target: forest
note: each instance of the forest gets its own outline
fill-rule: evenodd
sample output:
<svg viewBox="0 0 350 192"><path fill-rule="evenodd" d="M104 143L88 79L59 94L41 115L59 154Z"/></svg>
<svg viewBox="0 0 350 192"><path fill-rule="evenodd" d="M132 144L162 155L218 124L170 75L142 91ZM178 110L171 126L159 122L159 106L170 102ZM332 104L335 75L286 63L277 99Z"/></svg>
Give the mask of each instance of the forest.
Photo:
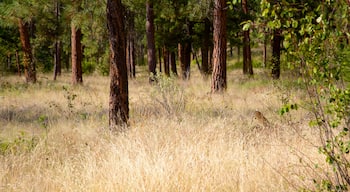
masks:
<svg viewBox="0 0 350 192"><path fill-rule="evenodd" d="M350 0L157 0L0 0L0 191L350 191L350 186L350 22Z"/></svg>

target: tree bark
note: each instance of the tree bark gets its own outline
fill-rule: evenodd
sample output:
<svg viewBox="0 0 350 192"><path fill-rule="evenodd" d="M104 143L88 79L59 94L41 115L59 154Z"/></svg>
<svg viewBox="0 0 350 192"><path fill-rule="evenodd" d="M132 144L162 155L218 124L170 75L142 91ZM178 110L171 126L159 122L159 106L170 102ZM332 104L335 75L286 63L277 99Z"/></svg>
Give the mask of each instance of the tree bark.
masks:
<svg viewBox="0 0 350 192"><path fill-rule="evenodd" d="M124 18L123 9L122 5L121 0L107 0L107 24L109 33L110 53L110 86L109 109L109 124L110 130L115 131L123 131L128 123L129 115L128 85L128 80L126 58L126 44L125 40L126 38L124 26Z"/></svg>
<svg viewBox="0 0 350 192"><path fill-rule="evenodd" d="M72 22L71 29L71 49L72 77L72 84L81 84L83 83L82 72L82 53L81 36L82 36L80 28L76 28L76 27Z"/></svg>
<svg viewBox="0 0 350 192"><path fill-rule="evenodd" d="M173 51L171 51L170 54L170 61L171 71L173 75L177 76L179 74L177 74L176 59L176 53Z"/></svg>
<svg viewBox="0 0 350 192"><path fill-rule="evenodd" d="M252 75L253 75L253 71L251 55L250 40L250 31L249 29L245 31L243 31L244 38L243 39L243 74ZM248 11L247 0L242 0L242 5L243 11L246 16L249 14Z"/></svg>
<svg viewBox="0 0 350 192"><path fill-rule="evenodd" d="M35 64L33 60L33 57L32 50L30 42L28 29L27 26L22 19L18 19L18 24L20 36L22 47L24 54L23 63L24 67L24 71L27 84L28 83L34 83L37 81L36 76L36 71Z"/></svg>
<svg viewBox="0 0 350 192"><path fill-rule="evenodd" d="M153 82L156 74L156 58L155 39L154 34L155 30L154 25L154 18L153 3L149 0L147 0L146 3L146 26L147 46L147 50L148 66L150 75L151 75L149 79L150 83Z"/></svg>
<svg viewBox="0 0 350 192"><path fill-rule="evenodd" d="M185 41L180 43L179 50L179 57L181 65L182 75L183 80L189 80L190 78L190 73L191 55L191 46L192 48L191 37L193 24L189 22L187 23L186 36Z"/></svg>
<svg viewBox="0 0 350 192"><path fill-rule="evenodd" d="M227 87L226 70L226 50L227 46L226 31L226 0L214 0L214 32L213 36L214 41L213 62L212 84L211 87L212 92L221 92L225 91Z"/></svg>
<svg viewBox="0 0 350 192"><path fill-rule="evenodd" d="M273 32L272 49L273 49L272 52L272 78L275 79L279 79L280 77L280 61L281 43L282 38L281 35L281 30L279 29L275 29Z"/></svg>
<svg viewBox="0 0 350 192"><path fill-rule="evenodd" d="M263 45L263 68L266 68L267 64L267 35L264 29L264 38L263 42L264 40Z"/></svg>
<svg viewBox="0 0 350 192"><path fill-rule="evenodd" d="M16 63L18 74L18 76L21 76L21 71L20 60L18 51L17 48L15 52L16 58Z"/></svg>
<svg viewBox="0 0 350 192"><path fill-rule="evenodd" d="M58 75L59 77L61 74L61 42L58 40L56 40L55 45L54 63L54 78L52 79L56 80Z"/></svg>
<svg viewBox="0 0 350 192"><path fill-rule="evenodd" d="M163 50L163 55L164 71L165 75L169 77L170 76L169 63L169 52L168 50L164 45Z"/></svg>
<svg viewBox="0 0 350 192"><path fill-rule="evenodd" d="M202 43L201 49L202 63L202 72L206 77L209 73L209 56L208 52L209 53L210 35L210 22L208 18L207 17L204 21L204 29Z"/></svg>
<svg viewBox="0 0 350 192"><path fill-rule="evenodd" d="M128 25L127 38L127 49L126 47L127 53L127 63L129 75L130 78L135 78L136 74L135 65L136 65L135 44L135 31L134 26L135 28L134 22L134 18L135 20L134 14L130 11L128 11L127 14L128 19L127 21Z"/></svg>

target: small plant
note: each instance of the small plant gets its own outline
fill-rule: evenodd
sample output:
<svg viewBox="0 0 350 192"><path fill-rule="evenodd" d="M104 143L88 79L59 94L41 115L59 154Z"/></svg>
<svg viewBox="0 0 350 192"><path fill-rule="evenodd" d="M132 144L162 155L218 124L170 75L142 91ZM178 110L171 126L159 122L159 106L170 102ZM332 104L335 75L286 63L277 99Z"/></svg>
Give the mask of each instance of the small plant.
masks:
<svg viewBox="0 0 350 192"><path fill-rule="evenodd" d="M6 155L11 154L18 155L16 154L26 153L31 151L36 147L39 142L39 138L37 136L27 137L25 133L26 132L20 132L20 133L16 138L11 141L0 140L0 155Z"/></svg>
<svg viewBox="0 0 350 192"><path fill-rule="evenodd" d="M63 86L64 94L64 96L67 102L67 108L69 113L73 113L74 111L74 100L76 99L77 95L71 92L67 87Z"/></svg>
<svg viewBox="0 0 350 192"><path fill-rule="evenodd" d="M181 110L182 112L185 107L185 98L183 94L183 91L176 85L175 78L171 77L168 77L160 73L159 73L153 78L157 79L155 89L153 95L154 99L165 110L168 115L180 112Z"/></svg>

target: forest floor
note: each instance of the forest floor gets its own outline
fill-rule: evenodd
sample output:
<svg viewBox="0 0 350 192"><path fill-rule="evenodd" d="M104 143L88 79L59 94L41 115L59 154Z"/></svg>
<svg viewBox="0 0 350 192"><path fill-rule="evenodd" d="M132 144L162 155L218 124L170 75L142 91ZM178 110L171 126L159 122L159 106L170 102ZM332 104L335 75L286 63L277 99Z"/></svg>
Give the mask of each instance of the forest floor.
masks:
<svg viewBox="0 0 350 192"><path fill-rule="evenodd" d="M318 153L318 142L317 131L308 125L312 117L311 113L306 110L306 94L294 80L285 76L279 81L272 81L264 70L257 70L254 78L243 76L240 70L228 71L228 88L225 94L210 94L210 78L206 80L194 69L190 80L185 82L176 78L162 78L158 85L150 86L144 73L138 73L137 78L129 81L130 113L130 129L123 134L113 135L108 130L108 112L109 78L95 75L84 76L84 84L80 86L70 86L70 74L63 74L56 82L51 80L51 76L38 74L39 83L34 85L26 85L23 80L15 76L0 77L0 191L295 191L305 188L314 189L313 179L320 178L319 170L324 163L324 157ZM265 128L252 117L256 110L262 112L272 125ZM285 102L299 103L299 108L281 116L279 112Z"/></svg>

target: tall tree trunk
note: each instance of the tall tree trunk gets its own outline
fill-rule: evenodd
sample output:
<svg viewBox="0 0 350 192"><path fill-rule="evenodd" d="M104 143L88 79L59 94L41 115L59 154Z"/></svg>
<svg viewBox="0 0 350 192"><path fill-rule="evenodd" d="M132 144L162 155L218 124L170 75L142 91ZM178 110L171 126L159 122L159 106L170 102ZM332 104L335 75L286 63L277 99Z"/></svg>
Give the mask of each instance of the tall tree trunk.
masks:
<svg viewBox="0 0 350 192"><path fill-rule="evenodd" d="M171 71L175 76L179 75L177 74L176 59L176 53L173 51L171 51L170 54L170 61Z"/></svg>
<svg viewBox="0 0 350 192"><path fill-rule="evenodd" d="M8 53L7 58L7 70L10 70L12 63L12 57L11 53Z"/></svg>
<svg viewBox="0 0 350 192"><path fill-rule="evenodd" d="M250 40L250 31L249 29L245 31L243 31L244 38L243 39L243 74L253 75L253 71L251 55ZM247 0L242 0L242 5L243 11L246 16L249 14L248 11L248 9Z"/></svg>
<svg viewBox="0 0 350 192"><path fill-rule="evenodd" d="M226 33L226 8L227 10L226 4L226 0L215 0L214 3L214 32L213 36L214 41L213 62L212 84L211 87L212 92L221 92L227 89L226 65L226 50L227 46Z"/></svg>
<svg viewBox="0 0 350 192"><path fill-rule="evenodd" d="M169 63L169 52L168 50L164 45L163 50L163 55L164 71L165 75L169 77L170 76Z"/></svg>
<svg viewBox="0 0 350 192"><path fill-rule="evenodd" d="M204 20L204 29L202 43L201 49L202 63L202 72L206 77L209 73L209 65L208 63L209 61L208 56L209 58L208 52L209 54L210 35L210 22L208 18L207 18L205 19Z"/></svg>
<svg viewBox="0 0 350 192"><path fill-rule="evenodd" d="M76 27L72 22L71 29L71 49L72 69L72 84L79 84L83 83L82 72L82 53L81 36L82 36L80 28L76 28Z"/></svg>
<svg viewBox="0 0 350 192"><path fill-rule="evenodd" d="M18 51L17 48L15 52L16 58L16 63L18 74L18 76L21 76L21 71L20 60Z"/></svg>
<svg viewBox="0 0 350 192"><path fill-rule="evenodd" d="M280 61L281 43L282 38L281 35L281 30L279 29L275 29L273 32L272 49L273 49L272 52L272 78L275 79L279 79L280 77Z"/></svg>
<svg viewBox="0 0 350 192"><path fill-rule="evenodd" d="M163 73L162 72L162 49L160 48L158 48L158 59L159 63L158 61L159 65L159 72Z"/></svg>
<svg viewBox="0 0 350 192"><path fill-rule="evenodd" d="M60 22L60 17L59 19L60 13L60 4L59 0L55 0L55 7L56 25L57 29L56 30L55 39L55 43L54 64L54 75L53 79L56 80L58 75L59 77L61 74L61 40L60 42L59 38Z"/></svg>
<svg viewBox="0 0 350 192"><path fill-rule="evenodd" d="M267 34L264 29L264 38L263 42L264 40L263 45L263 68L266 68L267 64Z"/></svg>
<svg viewBox="0 0 350 192"><path fill-rule="evenodd" d="M156 74L156 58L155 39L154 34L155 30L154 25L154 18L153 3L150 1L152 0L147 0L146 3L146 26L147 46L147 50L148 66L150 75L149 81L152 82L154 81L154 78Z"/></svg>
<svg viewBox="0 0 350 192"><path fill-rule="evenodd" d="M132 13L129 13L130 18L128 20L128 28L127 37L128 35L127 42L127 64L130 78L135 78L136 74L135 65L136 60L135 59L135 51L134 38L135 34L134 29L134 17Z"/></svg>
<svg viewBox="0 0 350 192"><path fill-rule="evenodd" d="M54 63L54 78L52 79L56 80L58 75L59 77L61 74L61 42L58 40L56 40L55 45Z"/></svg>
<svg viewBox="0 0 350 192"><path fill-rule="evenodd" d="M241 53L240 49L240 45L237 45L237 61L239 64L240 60Z"/></svg>
<svg viewBox="0 0 350 192"><path fill-rule="evenodd" d="M110 86L109 109L109 126L112 131L123 131L128 123L129 115L128 85L127 67L126 60L126 43L125 41L126 37L124 29L124 18L123 9L122 5L121 0L107 0L107 24L109 33L110 53Z"/></svg>
<svg viewBox="0 0 350 192"><path fill-rule="evenodd" d="M179 56L181 65L182 75L183 80L189 80L190 78L190 73L191 55L191 46L192 48L191 41L191 37L193 24L190 22L188 22L187 25L186 38L187 40L181 43L180 42L179 51Z"/></svg>
<svg viewBox="0 0 350 192"><path fill-rule="evenodd" d="M35 83L37 79L36 78L36 71L35 64L33 60L32 48L31 47L28 30L27 26L22 19L18 19L18 24L21 42L24 54L23 63L26 82L31 83Z"/></svg>

